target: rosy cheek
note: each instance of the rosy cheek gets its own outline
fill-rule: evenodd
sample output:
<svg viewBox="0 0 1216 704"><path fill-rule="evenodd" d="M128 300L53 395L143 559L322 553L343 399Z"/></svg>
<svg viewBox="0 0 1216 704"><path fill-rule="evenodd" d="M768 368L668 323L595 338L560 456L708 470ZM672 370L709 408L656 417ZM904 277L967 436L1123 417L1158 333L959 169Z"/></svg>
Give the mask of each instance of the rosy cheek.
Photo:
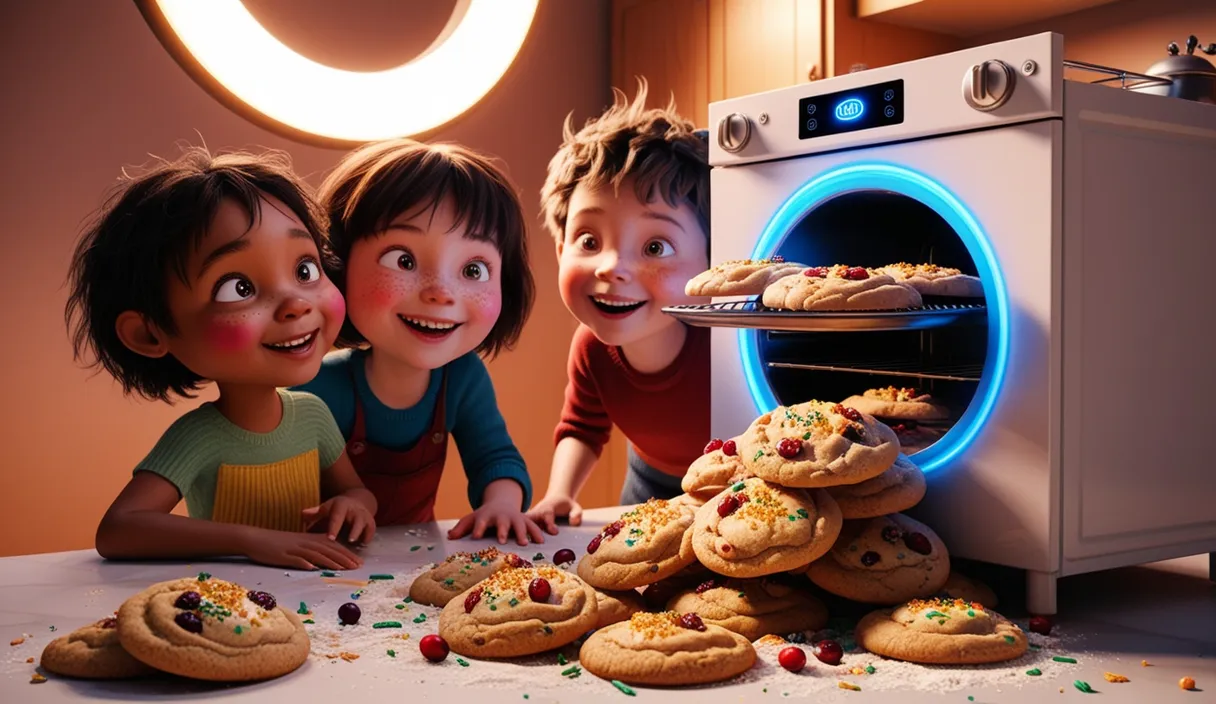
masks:
<svg viewBox="0 0 1216 704"><path fill-rule="evenodd" d="M415 287L403 276L377 276L361 282L356 286L348 286L348 294L350 298L350 305L373 311L386 311L395 308Z"/></svg>
<svg viewBox="0 0 1216 704"><path fill-rule="evenodd" d="M335 287L325 292L318 304L325 318L339 322L345 320L346 308L345 300L339 291Z"/></svg>
<svg viewBox="0 0 1216 704"><path fill-rule="evenodd" d="M210 323L206 329L206 338L210 347L218 352L227 354L247 351L259 339L259 332L252 322L239 319L219 319Z"/></svg>
<svg viewBox="0 0 1216 704"><path fill-rule="evenodd" d="M471 313L481 320L495 322L502 311L502 297L500 291L473 290L463 294Z"/></svg>

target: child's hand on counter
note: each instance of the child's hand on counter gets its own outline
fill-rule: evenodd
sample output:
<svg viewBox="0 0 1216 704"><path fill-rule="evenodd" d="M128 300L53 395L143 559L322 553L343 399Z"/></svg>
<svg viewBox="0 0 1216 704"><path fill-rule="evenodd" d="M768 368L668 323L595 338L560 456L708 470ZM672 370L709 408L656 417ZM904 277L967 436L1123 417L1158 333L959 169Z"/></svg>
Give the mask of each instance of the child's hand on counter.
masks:
<svg viewBox="0 0 1216 704"><path fill-rule="evenodd" d="M568 517L568 521L571 526L577 526L581 524L582 507L572 497L557 495L552 496L546 495L543 499L531 508L526 514L530 519L542 524L547 532L555 536L558 532L555 520L560 517Z"/></svg>
<svg viewBox="0 0 1216 704"><path fill-rule="evenodd" d="M496 530L498 543L506 544L513 533L518 546L528 545L530 540L536 543L544 543L543 533L537 523L519 510L524 495L518 484L513 479L500 479L490 483L484 493L482 506L462 518L448 533L448 538L454 540L470 535L474 539L481 539L490 527Z"/></svg>

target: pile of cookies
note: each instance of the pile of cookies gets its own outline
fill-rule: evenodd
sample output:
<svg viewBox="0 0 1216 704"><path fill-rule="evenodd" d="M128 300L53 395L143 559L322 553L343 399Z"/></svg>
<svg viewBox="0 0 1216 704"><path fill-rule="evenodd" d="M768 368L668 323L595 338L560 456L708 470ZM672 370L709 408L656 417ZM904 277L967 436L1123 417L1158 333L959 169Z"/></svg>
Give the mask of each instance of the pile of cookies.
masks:
<svg viewBox="0 0 1216 704"><path fill-rule="evenodd" d="M686 284L685 295L702 297L759 296L764 306L774 309L798 311L894 310L922 307L925 296L979 298L985 296L980 278L964 274L959 269L928 264L911 264L903 262L875 268L838 264L830 266L809 266L786 262L780 257L762 260L734 260L723 262L696 276Z"/></svg>
<svg viewBox="0 0 1216 704"><path fill-rule="evenodd" d="M126 600L115 614L49 642L41 654L41 667L51 673L82 679L125 679L165 673L201 680L232 682L264 680L289 674L305 662L310 651L310 640L298 615L279 606L272 595L263 591L253 591L202 572L196 577L157 583Z"/></svg>
<svg viewBox="0 0 1216 704"><path fill-rule="evenodd" d="M866 389L862 394L848 397L842 403L874 417L890 427L896 434L904 451L908 454L913 454L931 445L943 436L948 428L941 422L949 420L950 414L949 409L930 394L911 387L897 387L890 385L886 387Z"/></svg>

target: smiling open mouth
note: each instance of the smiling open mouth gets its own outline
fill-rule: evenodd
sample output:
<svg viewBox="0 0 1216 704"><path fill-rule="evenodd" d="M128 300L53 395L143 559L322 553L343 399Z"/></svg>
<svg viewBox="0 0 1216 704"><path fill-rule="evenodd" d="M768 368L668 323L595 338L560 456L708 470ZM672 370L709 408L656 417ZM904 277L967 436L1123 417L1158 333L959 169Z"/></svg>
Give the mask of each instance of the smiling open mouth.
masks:
<svg viewBox="0 0 1216 704"><path fill-rule="evenodd" d="M309 351L312 347L319 334L319 328L305 335L290 339L282 342L272 343L263 343L263 347L271 350L277 352L289 354L300 354Z"/></svg>
<svg viewBox="0 0 1216 704"><path fill-rule="evenodd" d="M589 297L595 307L603 314L610 317L623 317L632 313L638 310L645 305L648 301L630 301L614 300L595 296Z"/></svg>
<svg viewBox="0 0 1216 704"><path fill-rule="evenodd" d="M447 337L463 324L461 323L429 320L425 319L398 315L398 317L410 330L427 339L437 340Z"/></svg>

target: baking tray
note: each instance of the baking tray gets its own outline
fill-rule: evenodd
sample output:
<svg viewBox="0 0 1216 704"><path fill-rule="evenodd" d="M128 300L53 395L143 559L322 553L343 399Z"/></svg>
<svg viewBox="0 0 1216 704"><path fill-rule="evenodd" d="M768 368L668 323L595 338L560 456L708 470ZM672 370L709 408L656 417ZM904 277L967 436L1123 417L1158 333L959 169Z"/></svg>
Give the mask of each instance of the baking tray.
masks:
<svg viewBox="0 0 1216 704"><path fill-rule="evenodd" d="M672 306L661 309L666 313L690 325L702 327L740 328L795 332L920 330L967 322L986 322L987 307L981 303L926 305L920 308L873 311L822 311L808 312L770 309L753 300L694 305Z"/></svg>

